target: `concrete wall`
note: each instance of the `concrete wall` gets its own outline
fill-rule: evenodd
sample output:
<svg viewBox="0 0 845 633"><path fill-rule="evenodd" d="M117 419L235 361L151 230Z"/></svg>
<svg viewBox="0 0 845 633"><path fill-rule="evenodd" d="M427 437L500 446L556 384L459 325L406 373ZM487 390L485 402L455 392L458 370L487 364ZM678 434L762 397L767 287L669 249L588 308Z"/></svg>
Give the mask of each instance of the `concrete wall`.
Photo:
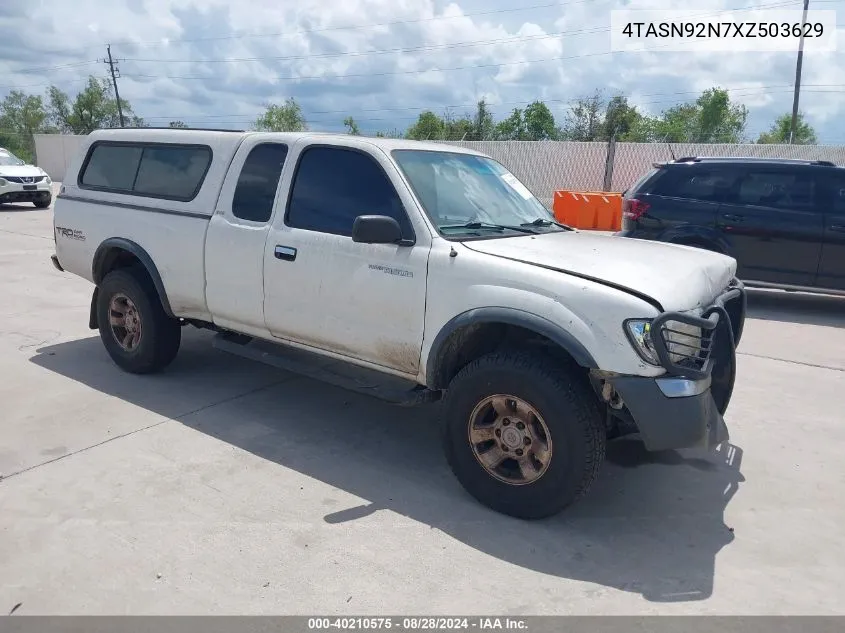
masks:
<svg viewBox="0 0 845 633"><path fill-rule="evenodd" d="M63 182L66 170L70 162L79 151L82 143L86 137L85 135L59 135L37 134L33 136L35 141L36 164L47 172L53 181Z"/></svg>
<svg viewBox="0 0 845 633"><path fill-rule="evenodd" d="M443 141L443 143L475 149L491 156L507 167L545 204L551 208L554 191L564 189L591 191L602 190L608 144L603 142L562 142L498 141L457 142ZM676 157L689 156L732 156L771 157L828 160L840 165L845 164L845 146L802 146L739 144L735 145L681 144L661 144L617 143L615 152L611 190L623 191L651 168L653 163L671 159L671 151ZM85 136L59 135L35 135L36 161L56 181L62 181L69 162L76 154Z"/></svg>

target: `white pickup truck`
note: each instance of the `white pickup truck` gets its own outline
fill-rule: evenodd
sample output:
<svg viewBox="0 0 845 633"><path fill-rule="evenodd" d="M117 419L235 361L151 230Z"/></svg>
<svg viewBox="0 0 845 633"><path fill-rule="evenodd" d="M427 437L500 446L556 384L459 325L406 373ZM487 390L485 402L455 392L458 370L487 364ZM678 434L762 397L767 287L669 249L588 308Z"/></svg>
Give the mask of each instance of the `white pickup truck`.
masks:
<svg viewBox="0 0 845 633"><path fill-rule="evenodd" d="M90 320L117 366L136 374L161 370L175 359L185 325L215 330L215 345L225 350L358 389L403 405L440 400L444 449L453 472L470 494L496 511L523 518L541 518L558 512L584 494L598 473L608 439L637 432L648 450L716 446L728 438L723 418L735 380L735 351L745 319L745 294L732 258L695 248L584 233L562 225L506 168L482 154L453 146L351 136L191 130L125 129L93 132L70 167L55 204L55 266L93 282ZM317 369L328 357L371 378Z"/></svg>

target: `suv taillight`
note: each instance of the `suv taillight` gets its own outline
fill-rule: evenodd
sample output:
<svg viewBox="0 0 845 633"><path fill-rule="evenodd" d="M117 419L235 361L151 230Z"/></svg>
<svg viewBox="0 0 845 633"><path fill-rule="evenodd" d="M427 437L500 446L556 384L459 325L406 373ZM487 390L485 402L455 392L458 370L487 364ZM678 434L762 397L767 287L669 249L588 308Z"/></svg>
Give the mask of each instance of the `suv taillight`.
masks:
<svg viewBox="0 0 845 633"><path fill-rule="evenodd" d="M651 205L643 201L635 199L625 199L623 202L623 217L629 220L636 221L647 212Z"/></svg>

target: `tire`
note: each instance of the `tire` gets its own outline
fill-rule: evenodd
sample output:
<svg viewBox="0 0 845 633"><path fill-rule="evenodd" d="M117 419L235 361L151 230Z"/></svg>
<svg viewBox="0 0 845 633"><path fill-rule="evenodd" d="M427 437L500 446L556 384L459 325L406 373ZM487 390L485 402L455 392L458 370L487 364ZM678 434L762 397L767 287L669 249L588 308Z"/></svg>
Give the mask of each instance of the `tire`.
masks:
<svg viewBox="0 0 845 633"><path fill-rule="evenodd" d="M40 200L33 201L34 207L41 209L45 209L49 207L52 201L52 197L48 197Z"/></svg>
<svg viewBox="0 0 845 633"><path fill-rule="evenodd" d="M604 460L607 434L596 398L584 379L550 358L519 352L496 352L477 359L460 371L451 382L443 401L445 417L442 427L442 437L446 458L454 474L470 495L483 504L500 513L523 519L538 519L555 515L584 495L593 483ZM497 394L503 394L522 400L524 405L538 413L551 441L544 471L535 480L516 483L501 480L500 472L495 475L482 464L470 436L474 414L479 408L483 412L485 400ZM506 441L502 435L492 442ZM497 422L503 417L494 411ZM515 461L505 466L515 466Z"/></svg>
<svg viewBox="0 0 845 633"><path fill-rule="evenodd" d="M156 291L145 270L133 267L115 270L107 274L100 285L97 303L97 318L100 335L106 349L114 362L122 369L130 373L139 374L154 373L162 370L174 360L181 344L181 327L178 321L167 316L163 309ZM118 336L126 340L125 333L130 331L121 327L114 331L110 320L113 299L123 310L128 305L134 306L131 310L133 322L140 324L139 334L131 344L131 349L127 349L118 340Z"/></svg>

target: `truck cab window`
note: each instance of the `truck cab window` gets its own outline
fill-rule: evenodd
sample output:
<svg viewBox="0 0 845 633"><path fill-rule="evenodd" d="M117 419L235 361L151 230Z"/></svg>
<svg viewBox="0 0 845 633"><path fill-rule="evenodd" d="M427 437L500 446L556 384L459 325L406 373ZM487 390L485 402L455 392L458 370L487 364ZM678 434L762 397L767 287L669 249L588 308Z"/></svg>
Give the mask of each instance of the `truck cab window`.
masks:
<svg viewBox="0 0 845 633"><path fill-rule="evenodd" d="M312 147L305 150L300 160L293 185L286 220L287 225L291 227L351 237L354 219L361 215L385 215L395 218L399 224L405 237L411 239L413 232L397 191L377 162L365 153L349 149L334 147Z"/></svg>
<svg viewBox="0 0 845 633"><path fill-rule="evenodd" d="M246 159L238 179L232 202L232 212L235 217L254 222L266 222L270 219L281 174L288 150L287 145L274 143L261 143L252 149Z"/></svg>

